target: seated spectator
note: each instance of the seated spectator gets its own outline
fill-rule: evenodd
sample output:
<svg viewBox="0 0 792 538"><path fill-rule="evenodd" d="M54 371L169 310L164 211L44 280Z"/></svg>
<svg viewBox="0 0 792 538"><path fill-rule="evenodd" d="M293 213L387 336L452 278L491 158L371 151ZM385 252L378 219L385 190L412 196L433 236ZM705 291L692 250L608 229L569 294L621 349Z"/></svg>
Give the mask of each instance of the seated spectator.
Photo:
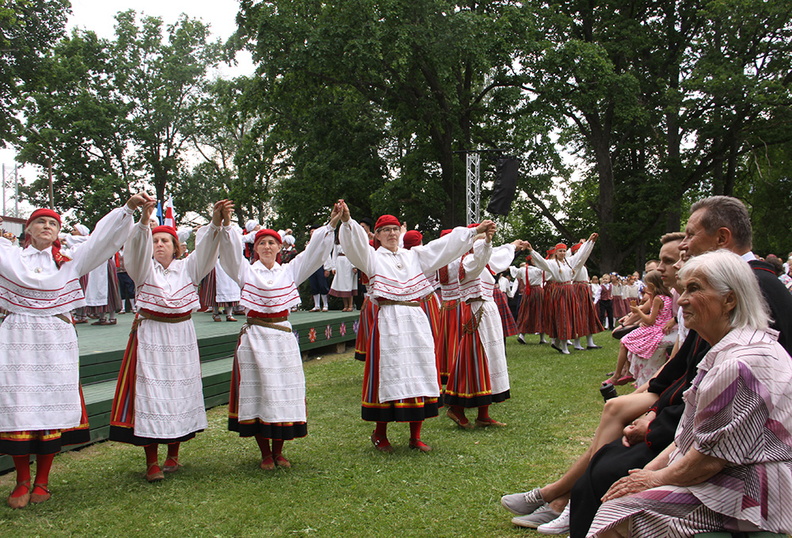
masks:
<svg viewBox="0 0 792 538"><path fill-rule="evenodd" d="M557 480L542 487L527 492L502 496L501 503L505 508L519 516L512 519L513 524L524 527L538 528L539 532L556 533L566 532L569 527L569 511L567 502L573 486L586 470L592 457L605 445L620 438L623 428L642 415L648 419L660 414L660 421L669 425L666 444L659 444L659 451L672 440L678 414L673 413L674 405L680 405L682 389L691 379L698 361L709 348L694 334L679 350L672 360L648 385L632 394L624 395L607 401L600 421L588 450ZM677 233L663 235L658 270L667 286L676 284L677 263L679 257L679 246L684 234ZM644 415L651 407L652 416ZM596 511L596 505L589 518L589 522ZM657 431L662 428L653 426Z"/></svg>
<svg viewBox="0 0 792 538"><path fill-rule="evenodd" d="M753 531L792 532L792 513L786 504L792 496L792 401L786 395L792 379L792 363L789 355L777 341L777 332L768 329L770 316L751 270L736 254L717 250L691 259L679 273L685 291L679 301L686 324L712 346L699 366L698 373L686 395L686 405L674 443L641 470L635 470L612 485L606 493L587 536L622 536L629 526L630 536L656 536L659 529L674 529L675 535L690 536L698 533L724 531ZM575 497L573 492L572 503L574 516Z"/></svg>
<svg viewBox="0 0 792 538"><path fill-rule="evenodd" d="M651 359L664 337L663 328L673 316L673 302L670 291L664 284L659 271L652 271L645 276L645 294L651 297L646 302L649 307L649 312L642 311L638 306L631 306L631 312L638 317L640 325L637 329L624 336L621 340L616 369L610 378L602 384L622 385L630 381L636 380L629 372L628 353L647 362ZM643 384L657 370L660 365L656 365L643 374L639 384Z"/></svg>

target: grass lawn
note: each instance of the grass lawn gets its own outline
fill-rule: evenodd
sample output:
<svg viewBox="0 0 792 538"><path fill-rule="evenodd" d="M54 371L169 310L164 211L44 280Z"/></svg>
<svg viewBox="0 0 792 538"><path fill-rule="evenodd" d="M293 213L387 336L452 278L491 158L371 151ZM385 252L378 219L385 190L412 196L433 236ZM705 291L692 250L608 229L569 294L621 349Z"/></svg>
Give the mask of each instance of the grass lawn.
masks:
<svg viewBox="0 0 792 538"><path fill-rule="evenodd" d="M554 479L584 450L597 423L603 403L597 387L615 365L618 343L605 332L595 338L604 349L561 355L546 345L518 345L513 337L507 341L512 399L491 407L491 416L508 424L507 428L462 430L443 415L425 422L422 438L435 449L426 455L407 448L408 425L392 423L388 435L396 450L391 456L377 452L368 440L374 425L359 419L363 365L349 353L324 357L305 364L308 396L309 436L286 443L284 454L293 462L293 468L265 472L257 468L260 458L255 442L226 431L226 406L209 410L209 429L182 446L183 470L158 484L145 482L143 449L108 441L56 457L51 477L52 500L17 511L0 507L0 536L258 536L467 537L540 535L510 525L511 515L499 505L500 495L526 490ZM0 492L6 496L13 488L14 472L0 477Z"/></svg>

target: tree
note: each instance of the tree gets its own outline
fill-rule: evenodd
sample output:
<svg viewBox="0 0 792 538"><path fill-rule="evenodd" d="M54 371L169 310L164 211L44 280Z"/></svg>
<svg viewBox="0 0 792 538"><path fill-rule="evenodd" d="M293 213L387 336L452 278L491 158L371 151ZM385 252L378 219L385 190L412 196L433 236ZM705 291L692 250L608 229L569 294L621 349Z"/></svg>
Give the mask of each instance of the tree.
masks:
<svg viewBox="0 0 792 538"><path fill-rule="evenodd" d="M176 23L167 27L167 43L164 39L161 18L144 16L138 26L135 11L130 10L117 15L116 38L111 47L114 63L114 76L112 82L117 90L130 103L131 108L127 117L131 126L131 135L144 167L150 175L158 199L164 200L167 185L175 181L181 172L182 158L190 141L196 132L195 117L205 96L206 72L219 63L223 49L219 42L208 42L209 28L202 22L182 15Z"/></svg>
<svg viewBox="0 0 792 538"><path fill-rule="evenodd" d="M629 254L641 253L647 238L678 228L686 194L694 191L732 194L741 156L759 144L757 132L773 131L773 139L764 138L764 144L790 143L789 124L775 124L790 104L790 8L789 2L752 0L686 0L668 3L611 1L602 6L583 1L571 0L549 3L538 18L548 39L540 50L528 41L519 57L527 89L536 98L527 112L547 118L562 132L561 142L591 165L581 184L574 186L573 204L590 206L599 221L601 259L605 270L618 269Z"/></svg>
<svg viewBox="0 0 792 538"><path fill-rule="evenodd" d="M77 30L57 44L52 55L44 60L40 68L40 88L30 94L25 110L26 124L19 131L20 160L52 169L55 179L54 186L56 207L76 209L88 222L105 213L111 198L126 198L130 192L149 182L154 184L158 199L164 200L167 187L174 191L183 174L183 160L198 130L197 118L199 111L207 109L205 88L207 71L220 60L220 43L208 43L208 26L184 16L166 28L167 35L163 36L162 20L155 17L143 17L139 27L133 10L117 14L116 40L98 39L94 33ZM41 177L25 190L29 198L38 203L45 202L47 178ZM201 185L204 192L213 192L209 185ZM203 211L204 206L180 209Z"/></svg>
<svg viewBox="0 0 792 538"><path fill-rule="evenodd" d="M32 91L40 81L39 69L43 60L59 38L63 35L67 18L70 11L70 2L66 0L1 0L0 5L0 148L14 140L13 134L18 124L16 114L23 105L26 92Z"/></svg>
<svg viewBox="0 0 792 538"><path fill-rule="evenodd" d="M55 206L64 209L74 208L89 226L105 214L108 206L127 198L143 178L136 167L128 118L129 105L107 80L112 80L112 64L108 43L91 32L76 30L55 46L53 53L40 67L40 88L30 93L25 109L25 125L20 131L19 160L41 166L45 172L33 183L23 188L23 194L37 205L48 205L48 180L46 172L51 166L55 180L53 185Z"/></svg>
<svg viewBox="0 0 792 538"><path fill-rule="evenodd" d="M426 0L411 2L360 0L318 3L309 0L260 2L242 0L238 18L242 42L248 42L259 65L262 105L273 129L267 133L281 138L293 151L318 156L297 164L292 179L307 179L328 166L336 170L355 169L358 161L371 157L368 173L382 171L385 175L364 177L363 189L376 192L371 210L403 214L411 210L419 198L423 203L420 211L445 227L462 222L464 205L464 155L455 152L507 141L516 152L523 153L536 133L515 133L513 110L520 97L512 71L513 43L527 31L520 2L505 1L465 2ZM329 109L342 134L353 130L374 147L338 155L347 148L348 138L320 132L325 126L300 123L297 130L291 122L295 115L327 118ZM373 148L388 167L384 169L374 157Z"/></svg>

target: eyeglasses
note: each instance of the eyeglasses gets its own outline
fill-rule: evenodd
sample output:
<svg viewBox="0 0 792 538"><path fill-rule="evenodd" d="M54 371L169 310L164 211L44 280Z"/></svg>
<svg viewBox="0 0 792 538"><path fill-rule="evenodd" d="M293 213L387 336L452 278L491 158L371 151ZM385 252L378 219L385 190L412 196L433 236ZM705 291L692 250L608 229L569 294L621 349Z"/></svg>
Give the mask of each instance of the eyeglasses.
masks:
<svg viewBox="0 0 792 538"><path fill-rule="evenodd" d="M378 229L377 231L379 232L386 233L398 233L400 232L400 228L396 226L386 226L388 227L383 227Z"/></svg>

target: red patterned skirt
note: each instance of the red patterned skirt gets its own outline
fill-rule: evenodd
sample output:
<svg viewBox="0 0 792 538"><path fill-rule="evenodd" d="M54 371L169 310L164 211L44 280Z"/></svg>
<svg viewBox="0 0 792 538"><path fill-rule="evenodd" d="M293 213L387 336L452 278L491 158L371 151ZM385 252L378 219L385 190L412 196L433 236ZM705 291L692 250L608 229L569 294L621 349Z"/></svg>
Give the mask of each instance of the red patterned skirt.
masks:
<svg viewBox="0 0 792 538"><path fill-rule="evenodd" d="M517 325L510 308L508 304L508 299L505 293L501 290L497 288L493 290L493 298L498 308L503 329L503 334L504 338L518 334Z"/></svg>
<svg viewBox="0 0 792 538"><path fill-rule="evenodd" d="M378 310L378 306L371 302L367 295L361 307L359 318L355 344L355 359L362 362L366 360L366 352L370 335L371 328L377 315Z"/></svg>
<svg viewBox="0 0 792 538"><path fill-rule="evenodd" d="M484 309L480 308L475 315L469 305L464 304L463 313L462 336L456 356L453 362L444 394L444 405L457 405L467 408L484 406L503 401L509 398L509 391L499 394L493 394L488 359L479 334L478 328Z"/></svg>
<svg viewBox="0 0 792 538"><path fill-rule="evenodd" d="M457 299L454 300L444 301L441 308L441 333L437 343L438 347L438 371L440 374L442 386L446 384L450 373L450 367L453 362L457 352L461 336L462 318L462 310L464 303Z"/></svg>
<svg viewBox="0 0 792 538"><path fill-rule="evenodd" d="M543 333L542 320L544 305L544 299L545 291L542 286L530 286L530 292L524 293L520 304L520 308L518 313L517 324L518 333L523 334Z"/></svg>
<svg viewBox="0 0 792 538"><path fill-rule="evenodd" d="M417 397L385 402L379 402L379 366L380 358L378 320L378 316L374 316L366 349L366 352L362 396L361 416L364 421L385 422L408 422L421 421L438 415L438 398L430 397Z"/></svg>
<svg viewBox="0 0 792 538"><path fill-rule="evenodd" d="M547 334L552 338L566 340L574 337L574 323L573 319L576 300L573 286L569 283L548 282L545 288L545 302L542 319L542 332Z"/></svg>
<svg viewBox="0 0 792 538"><path fill-rule="evenodd" d="M572 285L577 299L574 311L574 330L575 334L578 338L593 334L596 334L604 330L599 318L598 313L591 297L589 282L574 282Z"/></svg>

